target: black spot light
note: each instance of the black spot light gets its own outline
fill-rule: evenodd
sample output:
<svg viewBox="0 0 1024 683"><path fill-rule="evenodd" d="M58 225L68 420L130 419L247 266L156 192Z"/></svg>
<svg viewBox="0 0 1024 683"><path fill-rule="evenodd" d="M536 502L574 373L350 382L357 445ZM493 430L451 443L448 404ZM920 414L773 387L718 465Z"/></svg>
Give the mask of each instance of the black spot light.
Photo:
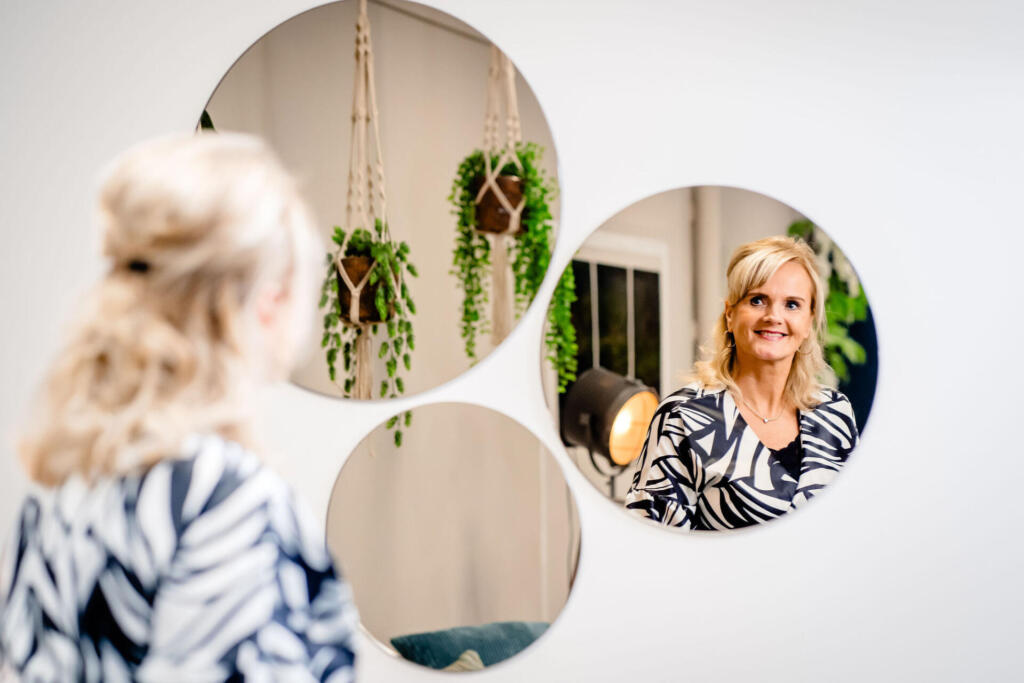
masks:
<svg viewBox="0 0 1024 683"><path fill-rule="evenodd" d="M637 381L596 366L583 372L569 390L560 422L561 437L566 445L579 446L604 456L619 468L625 467L640 455L649 424L658 406L659 398L653 389Z"/></svg>

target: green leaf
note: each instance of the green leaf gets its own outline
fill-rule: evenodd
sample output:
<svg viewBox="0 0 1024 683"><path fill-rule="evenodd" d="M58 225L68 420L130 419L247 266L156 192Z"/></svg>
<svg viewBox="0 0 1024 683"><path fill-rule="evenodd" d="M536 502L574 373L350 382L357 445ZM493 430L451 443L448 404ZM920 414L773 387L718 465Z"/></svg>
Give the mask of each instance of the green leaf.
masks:
<svg viewBox="0 0 1024 683"><path fill-rule="evenodd" d="M407 271L414 277L418 277L418 272L415 266L411 263L407 263L406 266Z"/></svg>
<svg viewBox="0 0 1024 683"><path fill-rule="evenodd" d="M386 424L386 429L393 429L398 422L399 418L397 414L388 420Z"/></svg>
<svg viewBox="0 0 1024 683"><path fill-rule="evenodd" d="M407 371L411 369L411 358L410 354L406 353L402 356L404 366Z"/></svg>
<svg viewBox="0 0 1024 683"><path fill-rule="evenodd" d="M385 289L382 287L377 289L375 296L375 306L379 315L382 320L387 318L387 303Z"/></svg>
<svg viewBox="0 0 1024 683"><path fill-rule="evenodd" d="M387 380L382 380L380 387L380 397L386 397L388 390L388 384Z"/></svg>
<svg viewBox="0 0 1024 683"><path fill-rule="evenodd" d="M402 433L399 429L394 432L394 442L397 447L401 447L402 443Z"/></svg>
<svg viewBox="0 0 1024 683"><path fill-rule="evenodd" d="M400 377L395 377L395 383L397 391L401 394L404 393L404 380Z"/></svg>
<svg viewBox="0 0 1024 683"><path fill-rule="evenodd" d="M388 377L394 378L397 368L397 364L394 358L389 358L386 363Z"/></svg>
<svg viewBox="0 0 1024 683"><path fill-rule="evenodd" d="M406 411L404 415L404 425L407 427L411 426L412 420L412 411Z"/></svg>
<svg viewBox="0 0 1024 683"><path fill-rule="evenodd" d="M389 346L387 340L381 343L378 355L378 358L382 359L388 354Z"/></svg>

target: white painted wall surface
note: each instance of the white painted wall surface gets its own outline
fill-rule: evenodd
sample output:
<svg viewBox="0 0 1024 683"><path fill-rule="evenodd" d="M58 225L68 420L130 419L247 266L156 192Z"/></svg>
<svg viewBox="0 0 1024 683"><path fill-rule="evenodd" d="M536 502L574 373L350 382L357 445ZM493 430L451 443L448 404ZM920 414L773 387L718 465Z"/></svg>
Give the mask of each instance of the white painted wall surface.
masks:
<svg viewBox="0 0 1024 683"><path fill-rule="evenodd" d="M613 508L567 462L544 406L537 364L543 306L536 306L499 351L451 383L396 404L339 405L288 385L273 392L267 422L283 456L272 461L323 515L337 469L361 437L392 410L422 402L464 400L498 408L531 428L557 456L579 503L584 542L576 584L563 614L545 636L520 656L474 677L482 681L651 680L1010 680L1018 677L1024 517L1017 497L1024 464L1012 426L1018 421L1021 372L1013 357L1022 326L1012 303L1019 271L1024 102L1024 7L1015 2L855 2L591 2L436 0L430 1L491 37L511 55L543 105L559 150L563 229L552 272L562 268L591 229L639 198L680 185L717 184L751 188L790 204L825 226L857 265L872 302L880 339L880 382L871 424L846 473L808 509L763 527L729 535L674 535L644 525ZM0 271L0 319L4 319L2 432L12 435L78 293L101 269L89 220L96 168L128 144L163 131L188 129L222 73L260 34L313 4L306 0L226 0L220 3L115 0L101 5L13 1L1 9L0 208L5 239ZM366 681L425 681L444 677L386 657L363 637L359 674ZM25 487L8 446L1 470L0 519L8 526Z"/></svg>

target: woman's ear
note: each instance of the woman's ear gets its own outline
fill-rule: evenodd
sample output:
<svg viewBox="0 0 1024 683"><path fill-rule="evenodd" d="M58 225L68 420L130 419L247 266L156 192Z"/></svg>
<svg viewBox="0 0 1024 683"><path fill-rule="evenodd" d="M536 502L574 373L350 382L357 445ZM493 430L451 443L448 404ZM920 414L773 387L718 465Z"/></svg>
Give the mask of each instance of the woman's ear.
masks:
<svg viewBox="0 0 1024 683"><path fill-rule="evenodd" d="M733 311L733 307L727 300L724 304L724 316L726 324L726 330L728 331L731 327L731 322Z"/></svg>

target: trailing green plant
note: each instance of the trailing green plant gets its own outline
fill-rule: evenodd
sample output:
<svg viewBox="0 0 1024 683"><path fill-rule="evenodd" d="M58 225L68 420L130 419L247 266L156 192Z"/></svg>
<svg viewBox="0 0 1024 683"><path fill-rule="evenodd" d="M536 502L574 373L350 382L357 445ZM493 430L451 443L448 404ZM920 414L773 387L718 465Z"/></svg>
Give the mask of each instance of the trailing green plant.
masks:
<svg viewBox="0 0 1024 683"><path fill-rule="evenodd" d="M557 374L558 393L564 393L568 384L576 380L578 345L571 312L572 303L577 300L573 271L571 264L563 272L554 290L548 312L548 327L545 338L548 353L547 357Z"/></svg>
<svg viewBox="0 0 1024 683"><path fill-rule="evenodd" d="M790 224L787 234L800 237L810 245L816 254L820 274L826 275L824 284L827 290L825 301L826 327L823 340L825 358L841 383L850 379L849 364L860 365L866 361L866 350L848 334L850 326L867 318L868 304L866 296L852 267L843 254L815 224L808 220L801 220Z"/></svg>
<svg viewBox="0 0 1024 683"><path fill-rule="evenodd" d="M356 228L345 245L346 231L334 225L332 240L337 246L336 252L326 256L326 270L319 305L325 311L321 344L324 349L330 380L340 387L346 397L350 397L355 386L357 367L355 352L357 342L362 334L376 335L382 325L386 332L378 346L377 357L385 362L387 377L380 382L379 393L380 398L393 398L405 392L402 370L411 370L411 352L416 348L411 317L417 311L406 282L406 275L419 276L415 267L409 260L410 249L407 243L391 240L381 220L376 219L373 231ZM378 285L373 304L382 321L355 325L343 320L341 290L335 257L369 256L376 264L370 272L366 286ZM402 441L401 423L408 428L413 416L408 412L394 416L386 423L387 429L395 429L394 439L399 447ZM344 379L339 385L339 355ZM345 254L336 254L344 244Z"/></svg>
<svg viewBox="0 0 1024 683"><path fill-rule="evenodd" d="M477 359L476 342L478 337L491 331L486 309L490 299L486 278L492 265L490 243L485 235L477 230L476 197L485 180L486 162L484 152L476 149L460 163L448 198L457 219L452 273L458 278L463 294L460 329L466 355L473 360ZM530 142L517 144L514 150L522 167L511 161L503 165L499 174L519 177L522 182L524 204L520 219L522 233L510 240L508 250L514 285L515 317L519 317L535 297L550 263L552 230L550 203L558 192L555 183L539 165L544 148ZM575 378L575 331L571 324L569 307L575 298L571 269L559 280L549 313L549 330L546 336L548 355L559 377L559 391L564 391L565 384ZM497 167L499 154L490 158L490 171Z"/></svg>

